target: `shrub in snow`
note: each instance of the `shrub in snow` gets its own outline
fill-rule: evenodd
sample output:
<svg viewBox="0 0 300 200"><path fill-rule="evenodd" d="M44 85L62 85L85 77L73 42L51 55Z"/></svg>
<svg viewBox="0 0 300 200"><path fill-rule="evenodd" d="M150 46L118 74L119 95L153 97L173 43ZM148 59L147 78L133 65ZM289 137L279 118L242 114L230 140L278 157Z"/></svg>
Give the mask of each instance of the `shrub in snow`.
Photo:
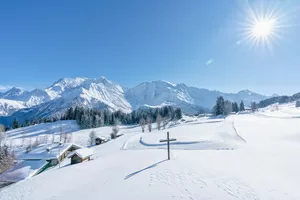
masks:
<svg viewBox="0 0 300 200"><path fill-rule="evenodd" d="M14 164L15 157L13 153L9 148L8 146L4 145L2 146L0 146L0 173L1 173L12 167Z"/></svg>
<svg viewBox="0 0 300 200"><path fill-rule="evenodd" d="M118 131L119 133L119 127L117 126L113 126L112 129L112 133L109 135L111 135L111 139L115 139L117 136Z"/></svg>
<svg viewBox="0 0 300 200"><path fill-rule="evenodd" d="M90 132L89 136L89 140L88 141L89 145L93 145L96 137L96 133L94 130Z"/></svg>

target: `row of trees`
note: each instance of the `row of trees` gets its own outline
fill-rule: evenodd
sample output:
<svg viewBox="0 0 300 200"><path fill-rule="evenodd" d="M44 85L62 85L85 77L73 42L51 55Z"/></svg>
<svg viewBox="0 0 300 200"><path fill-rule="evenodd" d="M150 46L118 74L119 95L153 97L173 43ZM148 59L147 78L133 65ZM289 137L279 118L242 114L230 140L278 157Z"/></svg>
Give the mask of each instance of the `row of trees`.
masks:
<svg viewBox="0 0 300 200"><path fill-rule="evenodd" d="M43 118L35 120L27 120L20 124L16 118L15 118L11 126L12 129L28 126L41 123L48 123L55 122L59 120L76 120L82 129L100 127L110 125L115 125L119 123L126 124L139 124L142 119L146 121L150 120L154 122L157 118L165 118L173 120L174 119L182 119L182 113L181 109L170 106L166 106L161 108L145 108L136 110L130 113L124 113L120 111L112 112L105 110L91 109L79 107L70 107L61 118L55 118L51 117L47 118ZM5 130L9 129L6 126Z"/></svg>
<svg viewBox="0 0 300 200"><path fill-rule="evenodd" d="M236 102L232 102L228 100L223 100L225 99L221 96L219 96L216 101L216 105L213 108L213 109L212 113L215 115L227 115L231 113L232 112L236 113L241 111L245 111L245 106L243 101L242 100L238 106L238 103ZM258 107L256 103L256 102L253 101L251 104L251 109L252 111L256 111Z"/></svg>
<svg viewBox="0 0 300 200"><path fill-rule="evenodd" d="M277 103L281 104L286 103L297 101L300 99L300 93L297 93L291 96L277 96L266 99L259 102L258 106L261 108L266 107L273 104Z"/></svg>
<svg viewBox="0 0 300 200"><path fill-rule="evenodd" d="M43 118L36 120L26 120L22 122L19 122L15 117L11 126L12 129L16 129L18 128L30 126L36 124L45 123L49 123L58 121L59 119L54 117L51 117L47 118ZM4 128L7 130L10 128L6 127Z"/></svg>
<svg viewBox="0 0 300 200"><path fill-rule="evenodd" d="M62 118L62 120L76 120L82 129L95 128L110 125L116 125L120 123L125 124L145 124L149 122L154 122L161 118L164 119L176 120L182 118L182 113L181 109L170 106L166 106L161 108L155 108L139 109L130 113L124 113L120 111L112 112L105 110L91 109L79 107L72 108L72 107L67 110L65 114Z"/></svg>

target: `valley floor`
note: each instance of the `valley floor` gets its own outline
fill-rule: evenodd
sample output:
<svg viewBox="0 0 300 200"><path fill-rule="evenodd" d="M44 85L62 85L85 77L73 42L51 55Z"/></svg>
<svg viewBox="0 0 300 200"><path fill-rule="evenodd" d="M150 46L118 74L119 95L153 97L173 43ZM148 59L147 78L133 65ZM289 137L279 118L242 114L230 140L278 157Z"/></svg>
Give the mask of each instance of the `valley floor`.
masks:
<svg viewBox="0 0 300 200"><path fill-rule="evenodd" d="M121 132L124 136L99 146L92 147L95 153L92 161L70 166L66 165L60 168L56 167L37 176L7 187L0 191L0 200L45 200L118 199L145 200L162 199L166 200L170 199L209 200L217 199L224 200L255 200L262 199L267 200L276 199L293 200L300 199L300 163L299 159L300 145L300 118L288 119L251 114L229 116L224 120L205 120L176 125L160 131L155 130L151 133L141 133L140 127L122 127ZM171 136L177 139L176 143L171 146L171 161L167 160L166 146L157 141L166 137L166 131L170 132ZM100 128L96 131L104 134L108 132L107 128ZM83 138L83 133L79 130L78 134Z"/></svg>

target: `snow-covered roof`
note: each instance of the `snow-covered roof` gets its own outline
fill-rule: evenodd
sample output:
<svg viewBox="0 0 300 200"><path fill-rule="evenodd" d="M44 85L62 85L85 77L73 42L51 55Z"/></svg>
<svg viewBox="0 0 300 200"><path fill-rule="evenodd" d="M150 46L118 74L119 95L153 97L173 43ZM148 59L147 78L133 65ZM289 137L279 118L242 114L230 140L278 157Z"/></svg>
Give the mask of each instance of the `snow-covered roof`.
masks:
<svg viewBox="0 0 300 200"><path fill-rule="evenodd" d="M17 164L13 167L7 171L1 174L0 175L0 182L17 182L33 176L37 174L40 170L48 164L48 162L44 160L26 160L28 161L23 161Z"/></svg>
<svg viewBox="0 0 300 200"><path fill-rule="evenodd" d="M75 148L78 149L82 148L81 146L71 143L66 143L64 144L50 144L52 145L46 144L42 144L32 149L30 152L21 154L18 158L20 160L47 160L56 159L66 151L71 148Z"/></svg>
<svg viewBox="0 0 300 200"><path fill-rule="evenodd" d="M83 159L93 155L93 150L89 148L84 148L76 150L70 155L68 156L71 157L75 155L75 154L79 157Z"/></svg>

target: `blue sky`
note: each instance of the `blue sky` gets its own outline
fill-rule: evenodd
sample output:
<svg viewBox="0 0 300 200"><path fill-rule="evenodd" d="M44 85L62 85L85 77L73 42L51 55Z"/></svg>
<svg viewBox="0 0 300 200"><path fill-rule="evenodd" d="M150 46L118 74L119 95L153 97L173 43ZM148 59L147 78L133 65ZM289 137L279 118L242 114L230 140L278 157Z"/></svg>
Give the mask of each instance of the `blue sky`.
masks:
<svg viewBox="0 0 300 200"><path fill-rule="evenodd" d="M1 2L0 9L0 63L1 69L0 90L4 90L9 86L16 86L28 89L45 87L62 77L86 77L93 78L104 76L111 80L128 87L134 86L144 81L165 80L176 83L185 83L189 85L228 92L234 92L244 89L248 89L265 94L277 93L282 94L291 94L300 91L300 84L298 78L300 71L300 31L299 0L269 1L263 2L266 8L276 7L280 9L282 19L278 28L281 38L272 40L272 50L267 49L262 45L252 46L251 41L245 40L244 31L248 9L258 10L260 1L252 0L216 0L204 1L160 0L142 1L138 0L84 1L28 1L9 1Z"/></svg>

